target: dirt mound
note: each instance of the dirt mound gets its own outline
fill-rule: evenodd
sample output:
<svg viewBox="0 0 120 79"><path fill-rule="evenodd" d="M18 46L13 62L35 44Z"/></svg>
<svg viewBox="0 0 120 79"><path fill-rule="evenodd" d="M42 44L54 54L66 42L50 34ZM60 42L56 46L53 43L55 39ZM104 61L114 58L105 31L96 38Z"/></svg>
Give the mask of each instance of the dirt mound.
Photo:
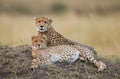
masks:
<svg viewBox="0 0 120 79"><path fill-rule="evenodd" d="M109 61L104 59L101 60L104 61L105 61L108 66L108 68L103 72L97 72L97 68L91 64L87 63L88 62L83 62L79 61L79 60L72 64L69 64L65 62L63 63L56 63L56 65L51 67L40 67L37 69L32 71L30 68L30 64L32 60L31 52L32 50L30 46L26 45L18 47L13 47L2 45L0 45L0 79L104 79L120 79L120 61L119 61L115 63Z"/></svg>

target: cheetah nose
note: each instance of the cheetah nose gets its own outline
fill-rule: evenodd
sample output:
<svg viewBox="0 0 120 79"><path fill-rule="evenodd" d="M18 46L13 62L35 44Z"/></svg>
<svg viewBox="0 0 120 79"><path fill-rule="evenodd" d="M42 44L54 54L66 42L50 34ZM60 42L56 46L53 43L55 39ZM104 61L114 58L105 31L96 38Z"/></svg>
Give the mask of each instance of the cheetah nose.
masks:
<svg viewBox="0 0 120 79"><path fill-rule="evenodd" d="M37 45L40 46L40 44Z"/></svg>
<svg viewBox="0 0 120 79"><path fill-rule="evenodd" d="M39 26L42 28L43 28L43 26Z"/></svg>

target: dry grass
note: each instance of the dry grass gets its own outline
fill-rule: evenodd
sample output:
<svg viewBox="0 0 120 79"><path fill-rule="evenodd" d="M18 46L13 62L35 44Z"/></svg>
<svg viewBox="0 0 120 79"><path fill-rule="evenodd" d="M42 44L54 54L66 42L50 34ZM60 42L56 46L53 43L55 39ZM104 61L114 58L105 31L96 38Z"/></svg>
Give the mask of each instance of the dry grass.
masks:
<svg viewBox="0 0 120 79"><path fill-rule="evenodd" d="M53 23L52 24L55 29L60 33L69 38L78 42L92 45L98 52L98 53L100 56L111 57L116 56L120 57L120 52L119 54L120 48L120 21L120 16L119 14L104 16L93 15L91 14L88 16L75 16L74 14L70 13L69 14L59 15L60 16L54 15L49 15L47 16L53 19ZM0 14L0 35L0 42L4 44L12 44L16 45L21 44L30 44L31 36L36 35L37 33L35 28L33 16L31 14L31 16L15 14L14 15L10 14L11 15L5 14Z"/></svg>
<svg viewBox="0 0 120 79"><path fill-rule="evenodd" d="M67 10L71 10L76 12L77 13L81 13L85 14L93 12L94 14L94 12L106 14L107 12L107 14L110 13L119 12L120 10L120 0L103 0L105 1L97 0L70 0L72 1L66 0L62 0L58 1L54 0L25 0L27 1L23 0L9 0L11 1L5 0L0 0L0 10L1 12L5 12L14 13L14 12L26 14L32 14L47 13L51 13L53 11L52 7L56 4L62 4L67 7Z"/></svg>

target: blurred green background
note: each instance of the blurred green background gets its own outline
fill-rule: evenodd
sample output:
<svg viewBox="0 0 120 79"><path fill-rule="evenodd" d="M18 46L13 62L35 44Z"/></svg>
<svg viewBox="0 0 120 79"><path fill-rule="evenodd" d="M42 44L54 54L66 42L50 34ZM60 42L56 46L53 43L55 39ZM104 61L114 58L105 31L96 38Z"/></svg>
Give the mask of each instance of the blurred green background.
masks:
<svg viewBox="0 0 120 79"><path fill-rule="evenodd" d="M0 42L3 44L17 45L24 44L31 44L31 36L36 35L37 33L35 28L34 17L35 16L45 16L52 19L53 21L52 25L56 30L57 31L67 37L75 41L86 44L89 44L95 48L100 56L111 57L120 57L120 0L0 0Z"/></svg>

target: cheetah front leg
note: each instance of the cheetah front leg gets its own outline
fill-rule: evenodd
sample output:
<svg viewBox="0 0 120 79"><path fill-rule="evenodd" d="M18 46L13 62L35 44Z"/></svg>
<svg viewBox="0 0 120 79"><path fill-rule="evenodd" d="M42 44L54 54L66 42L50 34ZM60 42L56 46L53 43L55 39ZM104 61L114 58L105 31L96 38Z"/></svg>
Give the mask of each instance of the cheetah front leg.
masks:
<svg viewBox="0 0 120 79"><path fill-rule="evenodd" d="M31 63L31 69L34 69L38 67L39 63L37 59L33 59Z"/></svg>

